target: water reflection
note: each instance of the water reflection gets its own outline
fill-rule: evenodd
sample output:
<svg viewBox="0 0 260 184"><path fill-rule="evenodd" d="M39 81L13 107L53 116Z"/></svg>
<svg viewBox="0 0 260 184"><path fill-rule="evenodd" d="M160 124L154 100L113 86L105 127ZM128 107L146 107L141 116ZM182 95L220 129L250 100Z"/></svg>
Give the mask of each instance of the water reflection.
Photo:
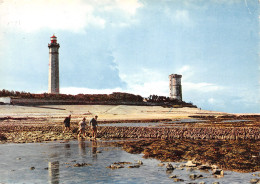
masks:
<svg viewBox="0 0 260 184"><path fill-rule="evenodd" d="M64 145L65 151L65 157L69 158L70 156L71 158L71 148L70 150L71 146L69 143L67 143Z"/></svg>
<svg viewBox="0 0 260 184"><path fill-rule="evenodd" d="M81 140L78 141L79 155L84 156L86 156L86 145L85 141Z"/></svg>
<svg viewBox="0 0 260 184"><path fill-rule="evenodd" d="M92 142L92 156L93 160L97 160L97 142L98 141L94 140Z"/></svg>
<svg viewBox="0 0 260 184"><path fill-rule="evenodd" d="M59 161L54 161L56 162L49 162L48 166L49 174L49 183L54 184L59 184Z"/></svg>

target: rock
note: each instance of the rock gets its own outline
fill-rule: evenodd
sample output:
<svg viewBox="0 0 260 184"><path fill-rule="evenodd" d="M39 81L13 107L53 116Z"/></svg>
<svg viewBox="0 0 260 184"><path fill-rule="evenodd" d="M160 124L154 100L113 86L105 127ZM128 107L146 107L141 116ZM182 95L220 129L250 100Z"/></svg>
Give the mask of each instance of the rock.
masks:
<svg viewBox="0 0 260 184"><path fill-rule="evenodd" d="M190 174L189 178L190 176L190 179L194 180L200 178L204 177L202 175Z"/></svg>
<svg viewBox="0 0 260 184"><path fill-rule="evenodd" d="M205 182L199 182L199 184L205 184Z"/></svg>
<svg viewBox="0 0 260 184"><path fill-rule="evenodd" d="M140 160L139 159L137 163L140 165L143 165L143 162Z"/></svg>
<svg viewBox="0 0 260 184"><path fill-rule="evenodd" d="M224 171L220 169L215 169L212 171L212 175L215 175L224 176Z"/></svg>
<svg viewBox="0 0 260 184"><path fill-rule="evenodd" d="M115 169L124 168L124 166L123 165L112 164L106 168Z"/></svg>
<svg viewBox="0 0 260 184"><path fill-rule="evenodd" d="M50 168L47 167L43 169L47 170Z"/></svg>
<svg viewBox="0 0 260 184"><path fill-rule="evenodd" d="M185 165L187 167L196 167L198 165L192 162L193 161L188 161Z"/></svg>
<svg viewBox="0 0 260 184"><path fill-rule="evenodd" d="M214 182L211 184L219 184L219 182Z"/></svg>
<svg viewBox="0 0 260 184"><path fill-rule="evenodd" d="M177 182L183 182L184 180L183 179L175 178L174 177L174 181Z"/></svg>
<svg viewBox="0 0 260 184"><path fill-rule="evenodd" d="M131 162L116 162L112 164L118 165L121 165L132 164Z"/></svg>
<svg viewBox="0 0 260 184"><path fill-rule="evenodd" d="M6 141L7 139L7 137L5 135L1 134L0 135L0 140L2 141Z"/></svg>
<svg viewBox="0 0 260 184"><path fill-rule="evenodd" d="M166 168L168 170L174 170L174 168L171 163L167 163Z"/></svg>
<svg viewBox="0 0 260 184"><path fill-rule="evenodd" d="M216 165L212 165L211 168L214 169L218 169L218 166Z"/></svg>
<svg viewBox="0 0 260 184"><path fill-rule="evenodd" d="M259 179L253 178L255 179L251 179L250 182L252 184L256 184L260 183L260 179Z"/></svg>
<svg viewBox="0 0 260 184"><path fill-rule="evenodd" d="M203 170L211 169L212 167L208 165L201 165L197 167L198 169Z"/></svg>
<svg viewBox="0 0 260 184"><path fill-rule="evenodd" d="M139 165L130 165L132 166L128 166L128 168L139 168L141 166Z"/></svg>
<svg viewBox="0 0 260 184"><path fill-rule="evenodd" d="M177 175L172 175L168 178L177 178Z"/></svg>
<svg viewBox="0 0 260 184"><path fill-rule="evenodd" d="M77 163L72 166L77 167L82 167L91 165L92 164L84 163L79 164L81 163Z"/></svg>
<svg viewBox="0 0 260 184"><path fill-rule="evenodd" d="M36 168L34 167L29 168L32 170L33 170Z"/></svg>
<svg viewBox="0 0 260 184"><path fill-rule="evenodd" d="M190 176L190 179L194 180L198 177L197 176L196 174L190 174L189 178Z"/></svg>
<svg viewBox="0 0 260 184"><path fill-rule="evenodd" d="M195 169L188 167L190 168L186 168L187 171L193 171Z"/></svg>
<svg viewBox="0 0 260 184"><path fill-rule="evenodd" d="M166 164L163 163L159 163L158 166L162 167Z"/></svg>

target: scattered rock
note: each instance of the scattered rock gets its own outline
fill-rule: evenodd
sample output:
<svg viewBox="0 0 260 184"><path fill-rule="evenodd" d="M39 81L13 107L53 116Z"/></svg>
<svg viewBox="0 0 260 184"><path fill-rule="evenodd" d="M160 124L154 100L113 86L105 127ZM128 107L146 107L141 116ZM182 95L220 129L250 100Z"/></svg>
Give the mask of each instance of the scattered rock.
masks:
<svg viewBox="0 0 260 184"><path fill-rule="evenodd" d="M211 169L212 167L208 165L201 165L197 167L198 169L203 170Z"/></svg>
<svg viewBox="0 0 260 184"><path fill-rule="evenodd" d="M218 169L218 166L216 165L212 165L211 168L214 169Z"/></svg>
<svg viewBox="0 0 260 184"><path fill-rule="evenodd" d="M5 135L1 134L0 135L0 141L4 141L8 139L7 138Z"/></svg>
<svg viewBox="0 0 260 184"><path fill-rule="evenodd" d="M115 169L124 168L124 166L123 165L112 164L106 168Z"/></svg>
<svg viewBox="0 0 260 184"><path fill-rule="evenodd" d="M183 179L175 178L174 177L174 181L177 182L183 182L184 180Z"/></svg>
<svg viewBox="0 0 260 184"><path fill-rule="evenodd" d="M32 170L33 170L36 168L34 167L29 168Z"/></svg>
<svg viewBox="0 0 260 184"><path fill-rule="evenodd" d="M259 184L260 183L260 179L258 179L254 178L256 179L251 179L250 182L252 184Z"/></svg>
<svg viewBox="0 0 260 184"><path fill-rule="evenodd" d="M132 166L128 166L128 168L139 168L141 166L139 165L130 165Z"/></svg>
<svg viewBox="0 0 260 184"><path fill-rule="evenodd" d="M199 184L205 184L205 182L199 182Z"/></svg>
<svg viewBox="0 0 260 184"><path fill-rule="evenodd" d="M220 169L215 169L212 171L212 175L215 175L224 176L224 171Z"/></svg>
<svg viewBox="0 0 260 184"><path fill-rule="evenodd" d="M190 167L186 168L187 171L193 171L194 169Z"/></svg>
<svg viewBox="0 0 260 184"><path fill-rule="evenodd" d="M189 178L190 176L190 179L194 180L200 178L202 178L204 176L202 175L190 174Z"/></svg>
<svg viewBox="0 0 260 184"><path fill-rule="evenodd" d="M143 165L143 162L140 160L139 160L137 162L139 165Z"/></svg>
<svg viewBox="0 0 260 184"><path fill-rule="evenodd" d="M168 178L177 178L177 175L172 175Z"/></svg>
<svg viewBox="0 0 260 184"><path fill-rule="evenodd" d="M193 161L188 161L185 165L187 167L196 167L198 165L192 162Z"/></svg>
<svg viewBox="0 0 260 184"><path fill-rule="evenodd" d="M133 164L130 162L116 162L112 164L120 165Z"/></svg>
<svg viewBox="0 0 260 184"><path fill-rule="evenodd" d="M163 163L159 163L158 166L162 167L166 164Z"/></svg>
<svg viewBox="0 0 260 184"><path fill-rule="evenodd" d="M214 182L211 184L219 184L219 182Z"/></svg>
<svg viewBox="0 0 260 184"><path fill-rule="evenodd" d="M168 170L174 170L174 168L171 163L167 163L166 168Z"/></svg>
<svg viewBox="0 0 260 184"><path fill-rule="evenodd" d="M77 163L72 166L77 167L82 167L91 165L92 164L84 163L79 164L81 163Z"/></svg>

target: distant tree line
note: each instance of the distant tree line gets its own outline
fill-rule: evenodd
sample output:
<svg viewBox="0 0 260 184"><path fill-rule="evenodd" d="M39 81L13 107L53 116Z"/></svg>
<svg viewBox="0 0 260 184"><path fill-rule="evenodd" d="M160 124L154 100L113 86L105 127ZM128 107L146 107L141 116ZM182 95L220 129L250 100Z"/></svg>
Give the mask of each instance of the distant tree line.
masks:
<svg viewBox="0 0 260 184"><path fill-rule="evenodd" d="M140 103L140 102L144 103L148 102L149 103L164 104L173 105L194 106L192 103L187 103L183 101L180 101L176 99L171 99L168 97L155 95L151 95L147 98L143 98L142 96L128 93L120 92L114 92L111 94L79 94L75 95L65 94L52 94L48 93L36 94L31 93L22 91L23 92L15 91L10 91L3 89L4 90L0 90L0 97L24 98L27 99L37 99L54 100L58 100L82 102L111 102L115 103L120 102L136 102Z"/></svg>
<svg viewBox="0 0 260 184"><path fill-rule="evenodd" d="M151 95L147 98L145 98L145 101L150 102L155 102L153 103L160 102L158 103L165 102L172 103L176 103L180 102L180 101L176 99L172 99L168 97L165 96Z"/></svg>
<svg viewBox="0 0 260 184"><path fill-rule="evenodd" d="M107 101L111 101L116 102L114 101L127 102L143 102L143 97L139 96L141 95L136 95L128 93L115 92L111 94L79 94L75 95L63 94L52 94L48 93L36 94L30 93L28 92L10 91L3 89L4 90L0 90L0 97L10 97L19 98L34 99L38 99L57 100L66 100L81 101L100 102Z"/></svg>

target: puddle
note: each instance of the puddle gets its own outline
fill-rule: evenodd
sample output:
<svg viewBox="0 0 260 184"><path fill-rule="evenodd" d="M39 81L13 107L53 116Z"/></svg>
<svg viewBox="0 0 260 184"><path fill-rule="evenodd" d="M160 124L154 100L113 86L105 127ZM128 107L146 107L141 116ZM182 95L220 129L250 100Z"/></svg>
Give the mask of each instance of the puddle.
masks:
<svg viewBox="0 0 260 184"><path fill-rule="evenodd" d="M222 178L215 178L211 175L211 171L208 173L197 170L185 170L176 169L171 173L167 173L165 167L159 167L158 165L159 161L154 159L143 159L141 154L130 154L117 147L111 147L109 141L80 141L82 142L72 141L65 143L56 142L46 143L14 144L4 144L0 145L0 183L80 183L165 183L173 183L173 179L168 178L171 175L177 175L179 178L184 179L185 183L195 182L189 178L189 174L202 174L205 178L195 180L196 183L203 181L207 183L218 182L222 184L227 183L248 183L253 178L252 173L238 173L229 171L225 171L225 176ZM124 168L112 170L107 168L105 168L115 162L128 162L137 163L138 159L144 163L138 168L128 168L126 164ZM90 165L82 167L74 167L72 166L77 163L86 163ZM181 163L172 163L174 165L178 165Z"/></svg>

